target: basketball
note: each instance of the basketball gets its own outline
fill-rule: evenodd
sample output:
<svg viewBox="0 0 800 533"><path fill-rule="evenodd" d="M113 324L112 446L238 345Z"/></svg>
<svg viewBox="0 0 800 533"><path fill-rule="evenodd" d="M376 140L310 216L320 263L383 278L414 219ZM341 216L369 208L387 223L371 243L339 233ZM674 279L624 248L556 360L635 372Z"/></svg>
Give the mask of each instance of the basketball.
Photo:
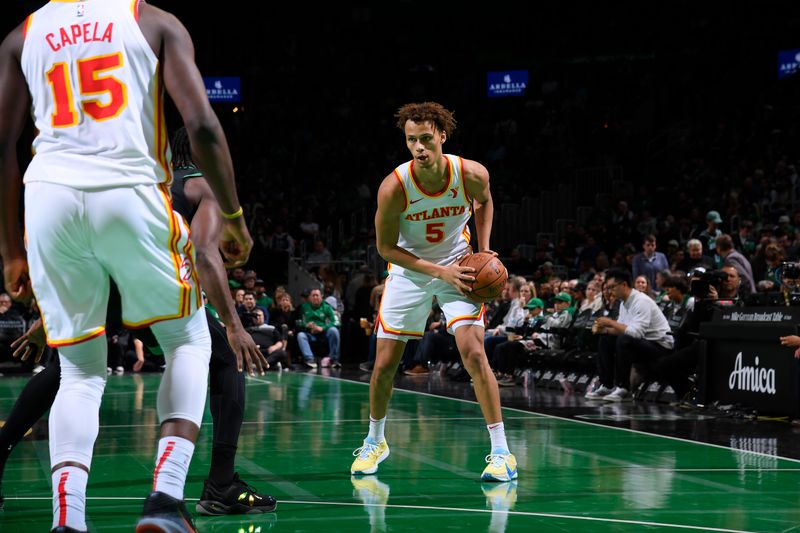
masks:
<svg viewBox="0 0 800 533"><path fill-rule="evenodd" d="M471 274L475 277L475 281L471 283L467 282L466 284L471 286L472 290L468 295L472 300L482 303L490 302L502 293L503 289L508 278L508 273L504 265L497 257L490 253L486 252L478 252L465 257L459 262L459 266L472 267L476 271Z"/></svg>

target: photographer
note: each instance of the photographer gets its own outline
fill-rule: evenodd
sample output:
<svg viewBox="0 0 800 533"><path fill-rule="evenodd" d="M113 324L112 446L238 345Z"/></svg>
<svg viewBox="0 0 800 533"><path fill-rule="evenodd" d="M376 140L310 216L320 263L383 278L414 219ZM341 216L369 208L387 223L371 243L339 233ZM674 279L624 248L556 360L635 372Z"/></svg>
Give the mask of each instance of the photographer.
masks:
<svg viewBox="0 0 800 533"><path fill-rule="evenodd" d="M800 305L800 263L792 262L783 262L779 268L778 277L780 280L779 292L775 292L763 293L758 295L758 304L772 306L796 306Z"/></svg>
<svg viewBox="0 0 800 533"><path fill-rule="evenodd" d="M744 305L738 294L741 283L737 270L731 266L727 266L718 271L705 272L701 269L693 270L689 282L689 291L694 301L692 308L688 311L678 327L673 330L676 350L671 354L657 360L651 368L648 377L670 385L678 399L684 399L691 390L693 385L691 377L696 371L702 346L699 342L700 323L711 321L714 310L724 307Z"/></svg>

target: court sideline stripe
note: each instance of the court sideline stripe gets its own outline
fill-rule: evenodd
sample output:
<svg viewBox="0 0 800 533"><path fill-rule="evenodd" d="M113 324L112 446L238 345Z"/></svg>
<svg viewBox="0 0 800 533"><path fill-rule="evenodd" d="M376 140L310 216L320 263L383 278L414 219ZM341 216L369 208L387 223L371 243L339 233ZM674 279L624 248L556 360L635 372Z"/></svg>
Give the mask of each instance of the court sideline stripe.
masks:
<svg viewBox="0 0 800 533"><path fill-rule="evenodd" d="M517 516L537 517L598 522L604 522L635 525L725 533L755 533L748 530L739 530L679 524L630 520L598 517L566 515L561 514L519 511L496 511L489 509L481 509L393 504L377 504L354 502L314 501L294 500L290 501L278 500L279 505L314 505L364 507L386 508L412 510L423 510L497 514L505 514ZM87 500L101 501L105 500L116 501L143 501L144 497L86 497ZM52 500L52 497L7 497L6 500ZM186 501L197 501L197 498L185 498Z"/></svg>
<svg viewBox="0 0 800 533"><path fill-rule="evenodd" d="M659 527L728 533L755 533L748 530L739 530L678 524L630 520L598 517L565 515L560 514L520 511L496 511L489 509L475 509L451 507L424 506L395 504L375 504L347 502L281 501L284 504L304 504L350 506L422 510L464 512L495 514L493 513L521 516L564 519L600 522L605 522L655 527Z"/></svg>

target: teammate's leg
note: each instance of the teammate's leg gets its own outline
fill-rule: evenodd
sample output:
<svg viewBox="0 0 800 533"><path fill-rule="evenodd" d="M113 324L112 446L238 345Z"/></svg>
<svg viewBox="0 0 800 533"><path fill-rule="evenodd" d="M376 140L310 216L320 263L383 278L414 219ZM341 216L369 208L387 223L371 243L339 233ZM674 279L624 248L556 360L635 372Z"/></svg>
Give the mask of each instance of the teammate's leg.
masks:
<svg viewBox="0 0 800 533"><path fill-rule="evenodd" d="M153 491L145 502L143 514L137 525L137 531L176 531L195 531L192 521L183 501L185 482L202 418L206 399L211 344L205 312L200 310L187 317L155 323L151 328L165 355L166 367L158 393L157 406L161 429L153 481Z"/></svg>
<svg viewBox="0 0 800 533"><path fill-rule="evenodd" d="M491 440L491 451L487 458L488 464L482 475L482 479L489 481L508 481L517 477L517 470L516 459L509 451L503 424L498 384L487 359L483 346L484 330L483 326L471 325L455 326L454 333L457 344L463 363L473 380L475 393L485 419Z"/></svg>
<svg viewBox="0 0 800 533"><path fill-rule="evenodd" d="M59 389L60 375L60 368L59 359L56 355L46 368L31 378L23 389L5 420L5 424L0 430L0 509L3 509L2 481L6 463L15 446L21 441L25 434L51 407Z"/></svg>
<svg viewBox="0 0 800 533"><path fill-rule="evenodd" d="M86 531L85 512L86 486L93 453L93 448L99 429L99 409L106 380L106 361L107 341L104 334L90 340L71 346L60 347L61 369L60 386L51 410L49 421L50 455L52 468L53 504L53 528L65 527L80 531Z"/></svg>
<svg viewBox="0 0 800 533"><path fill-rule="evenodd" d="M209 367L210 397L210 405L213 422L213 440L210 472L199 501L196 506L197 512L208 515L244 514L270 512L276 509L276 501L274 497L258 493L253 487L241 480L234 470L234 462L244 415L245 399L245 373L238 370L236 358L228 343L224 329L213 317L207 316L212 342L212 353Z"/></svg>

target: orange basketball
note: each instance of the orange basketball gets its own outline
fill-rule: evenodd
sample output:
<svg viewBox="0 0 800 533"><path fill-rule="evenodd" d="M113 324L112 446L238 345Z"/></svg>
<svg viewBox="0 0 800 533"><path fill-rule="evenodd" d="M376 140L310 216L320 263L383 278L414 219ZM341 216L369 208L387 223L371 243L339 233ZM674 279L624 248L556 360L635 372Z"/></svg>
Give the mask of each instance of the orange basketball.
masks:
<svg viewBox="0 0 800 533"><path fill-rule="evenodd" d="M475 277L475 281L471 283L472 291L468 294L471 299L477 302L485 303L493 300L502 293L503 289L508 278L508 273L505 267L501 261L491 253L483 252L479 252L464 257L459 263L460 266L471 267L475 269L475 272L471 274Z"/></svg>

